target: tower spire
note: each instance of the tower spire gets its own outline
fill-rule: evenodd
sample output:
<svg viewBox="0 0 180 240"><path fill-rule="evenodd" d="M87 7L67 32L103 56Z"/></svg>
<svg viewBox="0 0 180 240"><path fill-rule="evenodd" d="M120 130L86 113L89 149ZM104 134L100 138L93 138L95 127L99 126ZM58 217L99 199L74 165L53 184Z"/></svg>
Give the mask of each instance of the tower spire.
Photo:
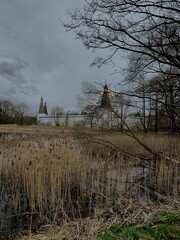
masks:
<svg viewBox="0 0 180 240"><path fill-rule="evenodd" d="M111 101L109 95L109 90L107 84L105 84L104 89L104 91L102 97L100 106L101 108L112 109Z"/></svg>
<svg viewBox="0 0 180 240"><path fill-rule="evenodd" d="M43 109L44 114L48 115L47 106L45 101Z"/></svg>
<svg viewBox="0 0 180 240"><path fill-rule="evenodd" d="M41 97L39 109L39 112L37 113L44 113L44 108L43 101L43 97Z"/></svg>

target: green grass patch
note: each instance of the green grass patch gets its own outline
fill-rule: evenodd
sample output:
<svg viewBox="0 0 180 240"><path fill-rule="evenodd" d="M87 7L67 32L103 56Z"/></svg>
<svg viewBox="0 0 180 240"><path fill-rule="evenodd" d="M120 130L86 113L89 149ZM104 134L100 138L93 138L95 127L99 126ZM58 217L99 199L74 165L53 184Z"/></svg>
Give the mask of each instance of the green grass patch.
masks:
<svg viewBox="0 0 180 240"><path fill-rule="evenodd" d="M118 224L114 224L104 231L99 233L97 237L98 240L180 240L180 216L175 214L171 212L161 212L154 220L149 223L144 223L130 224L122 226Z"/></svg>

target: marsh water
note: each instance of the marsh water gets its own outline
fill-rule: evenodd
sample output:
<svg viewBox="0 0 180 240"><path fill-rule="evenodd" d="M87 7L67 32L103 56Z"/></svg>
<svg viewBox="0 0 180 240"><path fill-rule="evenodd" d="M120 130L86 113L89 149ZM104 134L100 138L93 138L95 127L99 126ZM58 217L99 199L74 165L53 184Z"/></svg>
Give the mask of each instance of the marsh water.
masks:
<svg viewBox="0 0 180 240"><path fill-rule="evenodd" d="M67 186L61 186L60 192L54 192L54 203L55 209L51 209L51 201L52 195L47 192L46 200L43 202L47 205L43 208L44 213L37 207L32 205L31 201L32 196L27 194L24 190L23 185L17 188L16 183L12 179L16 180L16 175L13 179L7 172L13 170L14 165L14 161L19 161L18 159L15 142L18 140L18 148L27 141L29 147L29 137L30 135L33 142L36 138L36 136L22 133L16 133L4 134L4 133L0 135L0 143L2 147L0 157L0 166L1 170L0 181L0 234L11 234L13 231L18 230L28 229L42 225L48 221L53 222L55 218L59 220L65 218L71 220L91 216L94 214L94 209L100 205L98 204L106 204L108 201L115 200L123 196L137 199L141 202L146 203L152 200L148 189L149 187L149 177L151 165L145 160L140 160L137 158L125 158L121 156L121 164L117 163L119 167L108 159L101 159L102 169L100 169L99 160L96 155L92 161L92 164L88 165L90 169L87 168L89 182L84 182L83 178L75 182L68 183ZM43 152L49 148L51 155L52 156L61 160L61 157L59 158L58 154L52 155L52 151L58 150L62 148L62 143L66 147L68 147L68 151L73 151L78 147L73 147L74 142L73 138L64 143L63 141L53 143L47 138L42 138L39 145L36 141L32 146L33 154L39 146L42 148L41 157L47 156ZM14 155L9 155L5 152L12 150L16 156L14 160ZM33 162L33 158L28 160L28 164L32 166ZM9 156L13 158L6 169L6 163L10 161ZM83 158L81 155L82 161L81 166L83 175ZM59 195L60 193L63 197L59 203ZM114 162L118 162L120 160L115 158ZM67 170L70 163L68 159L67 166ZM56 210L56 205L58 208L58 213ZM39 161L38 157L35 161ZM54 162L50 157L50 161ZM76 175L76 172L71 173ZM70 182L67 177L67 182ZM72 153L71 158L74 157ZM54 169L52 173L56 170Z"/></svg>

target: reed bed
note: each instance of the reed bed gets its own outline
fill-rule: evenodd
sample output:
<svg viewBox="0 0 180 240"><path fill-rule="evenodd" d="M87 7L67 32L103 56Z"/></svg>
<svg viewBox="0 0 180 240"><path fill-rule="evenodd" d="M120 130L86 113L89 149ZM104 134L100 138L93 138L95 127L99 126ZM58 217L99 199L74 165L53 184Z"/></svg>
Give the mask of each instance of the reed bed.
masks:
<svg viewBox="0 0 180 240"><path fill-rule="evenodd" d="M1 195L7 195L12 198L8 204L13 206L12 213L16 215L24 212L28 212L39 215L39 219L45 219L45 221L56 221L56 215L59 215L59 211L65 217L69 217L66 212L70 213L70 216L75 214L74 207L71 201L75 201L86 196L84 187L87 180L88 172L90 168L90 162L87 155L81 155L81 149L77 147L73 140L69 138L68 140L48 137L43 136L43 137L32 136L25 138L19 137L19 139L14 139L9 142L3 142L3 149L0 155L1 192ZM81 184L82 180L84 184Z"/></svg>
<svg viewBox="0 0 180 240"><path fill-rule="evenodd" d="M158 172L156 173L152 171L150 177L152 178L154 174L157 174L157 180L155 188L159 191L165 194L170 194L174 191L175 195L179 193L180 189L180 177L178 172L180 171L180 136L174 136L161 134L157 135L151 134L137 134L138 138L155 152L160 155L160 160L155 164L158 164ZM128 153L134 155L147 158L146 164L148 164L150 169L152 166L152 160L151 162L152 157L136 140L126 135L120 135L122 136L117 135L113 136L108 136L107 139L114 144Z"/></svg>
<svg viewBox="0 0 180 240"><path fill-rule="evenodd" d="M152 134L144 134L136 133L137 137L144 143L150 147L154 152L156 152L160 153L162 157L172 157L180 161L180 139L179 135L175 136L171 135L159 134L158 135ZM143 154L147 156L148 152L134 139L123 133L113 134L110 133L105 135L105 138L116 145L117 146L126 151L129 153L139 155L143 155Z"/></svg>
<svg viewBox="0 0 180 240"><path fill-rule="evenodd" d="M60 224L64 221L68 221L94 216L99 208L103 206L114 207L120 198L135 198L142 202L151 202L158 197L164 202L166 197L173 196L178 199L180 194L179 183L179 139L171 138L159 137L155 140L154 136L144 137L144 141L163 153L159 166L158 179L153 190L156 194L156 198L152 194L150 190L154 172L149 170L152 168L151 161L146 161L142 162L140 156L148 154L132 139L122 134L105 134L101 135L101 139L110 141L129 154L127 155L104 144L91 141L85 139L77 139L71 136L70 131L66 134L60 130L56 132L53 128L53 135L50 129L47 135L41 130L33 134L21 133L16 133L2 134L0 140L0 187L1 209L0 219L1 223L1 231L13 231L13 229L25 227L29 229L33 229L45 224ZM169 146L173 146L173 150Z"/></svg>

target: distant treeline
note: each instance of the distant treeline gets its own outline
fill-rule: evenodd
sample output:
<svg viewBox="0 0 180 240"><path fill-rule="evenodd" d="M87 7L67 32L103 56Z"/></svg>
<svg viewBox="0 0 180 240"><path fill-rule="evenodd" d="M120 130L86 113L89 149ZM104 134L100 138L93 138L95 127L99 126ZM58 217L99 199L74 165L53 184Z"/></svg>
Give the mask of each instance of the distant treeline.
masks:
<svg viewBox="0 0 180 240"><path fill-rule="evenodd" d="M11 102L12 101L6 100L1 100L0 103L0 124L18 124L22 125L24 124L28 125L32 124L36 124L37 121L35 116L30 116L27 114L28 110L28 105L24 104L24 103L16 105Z"/></svg>

